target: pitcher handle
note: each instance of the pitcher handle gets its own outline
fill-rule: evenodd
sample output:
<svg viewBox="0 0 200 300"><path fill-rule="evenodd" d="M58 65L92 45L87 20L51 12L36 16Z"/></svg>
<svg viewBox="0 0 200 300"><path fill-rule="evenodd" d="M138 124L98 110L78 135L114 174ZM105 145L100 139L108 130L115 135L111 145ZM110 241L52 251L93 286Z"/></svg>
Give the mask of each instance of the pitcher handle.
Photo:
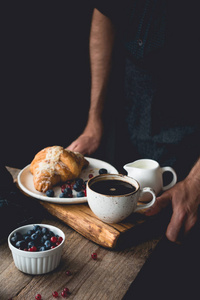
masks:
<svg viewBox="0 0 200 300"><path fill-rule="evenodd" d="M177 175L174 169L170 167L165 167L161 168L162 170L162 174L165 172L171 172L173 176L173 178L171 182L172 183L170 183L167 185L162 187L162 190L165 191L169 189L175 185L177 181Z"/></svg>
<svg viewBox="0 0 200 300"><path fill-rule="evenodd" d="M152 195L152 200L149 202L145 204L141 204L139 206L137 202L137 206L135 210L134 211L136 212L142 209L145 209L150 207L154 204L156 200L156 196L154 191L153 189L149 187L146 187L140 190L140 194L138 198L138 199L142 197L145 193L151 193Z"/></svg>

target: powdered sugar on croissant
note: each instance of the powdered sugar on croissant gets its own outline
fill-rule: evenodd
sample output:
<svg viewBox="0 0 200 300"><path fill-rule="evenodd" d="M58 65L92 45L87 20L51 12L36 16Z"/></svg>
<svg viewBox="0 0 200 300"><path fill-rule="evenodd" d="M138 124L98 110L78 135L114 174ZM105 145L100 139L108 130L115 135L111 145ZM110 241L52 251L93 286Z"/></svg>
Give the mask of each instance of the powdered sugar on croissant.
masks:
<svg viewBox="0 0 200 300"><path fill-rule="evenodd" d="M45 192L50 189L55 185L61 182L63 182L77 178L80 174L83 168L89 164L82 154L65 149L60 146L54 146L45 148L37 153L30 165L30 170L33 175L34 186L37 190L41 192Z"/></svg>

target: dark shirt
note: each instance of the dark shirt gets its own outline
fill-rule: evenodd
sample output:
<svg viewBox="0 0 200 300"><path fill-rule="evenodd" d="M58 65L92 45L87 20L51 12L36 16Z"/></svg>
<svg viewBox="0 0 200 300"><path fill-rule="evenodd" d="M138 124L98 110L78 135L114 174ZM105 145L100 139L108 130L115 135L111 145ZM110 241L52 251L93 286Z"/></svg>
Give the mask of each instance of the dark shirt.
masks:
<svg viewBox="0 0 200 300"><path fill-rule="evenodd" d="M155 51L156 52L164 47L165 43L166 35L166 19L167 9L165 0L145 0L136 0L134 1L126 0L120 3L114 3L112 0L107 2L105 1L97 1L96 7L104 14L110 18L117 27L122 37L123 43L126 50L129 55L136 61L142 63L147 56L151 53Z"/></svg>
<svg viewBox="0 0 200 300"><path fill-rule="evenodd" d="M193 1L189 5L179 1L153 0L126 0L120 3L113 1L97 1L96 8L112 20L117 29L118 35L124 50L124 55L126 62L125 75L125 95L126 119L130 138L139 158L147 157L156 159L162 164L170 164L185 176L198 157L200 152L199 138L200 126L198 109L199 95L198 81L199 63L199 22L197 1Z"/></svg>

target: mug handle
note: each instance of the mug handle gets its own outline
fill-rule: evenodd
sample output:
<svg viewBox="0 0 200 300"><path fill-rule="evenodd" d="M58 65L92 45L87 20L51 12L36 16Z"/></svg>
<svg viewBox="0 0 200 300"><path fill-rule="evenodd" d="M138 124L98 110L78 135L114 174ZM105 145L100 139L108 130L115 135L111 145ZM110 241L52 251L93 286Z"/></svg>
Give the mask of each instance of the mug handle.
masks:
<svg viewBox="0 0 200 300"><path fill-rule="evenodd" d="M152 195L152 200L149 202L145 204L141 204L139 206L137 202L137 206L135 210L133 211L135 212L139 211L139 210L148 208L152 206L155 202L156 201L156 197L155 193L153 189L149 187L146 187L142 189L141 188L140 193L138 199L143 196L143 194L147 193L151 193Z"/></svg>
<svg viewBox="0 0 200 300"><path fill-rule="evenodd" d="M163 167L162 169L161 167L162 173L163 174L165 172L171 172L173 176L173 178L171 182L172 183L170 183L167 185L162 187L162 190L165 191L169 189L175 185L177 181L177 175L174 169L170 167Z"/></svg>

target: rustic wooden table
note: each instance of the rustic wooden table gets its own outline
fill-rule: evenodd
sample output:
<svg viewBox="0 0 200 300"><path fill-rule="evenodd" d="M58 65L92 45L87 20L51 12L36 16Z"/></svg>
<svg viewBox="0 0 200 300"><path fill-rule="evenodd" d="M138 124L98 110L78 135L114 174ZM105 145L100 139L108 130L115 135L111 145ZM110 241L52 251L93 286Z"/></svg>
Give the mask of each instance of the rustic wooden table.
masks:
<svg viewBox="0 0 200 300"><path fill-rule="evenodd" d="M67 287L70 292L69 299L86 300L118 300L122 299L129 287L136 277L140 270L160 239L160 236L150 238L128 246L121 250L110 250L102 247L88 240L65 224L49 214L45 214L42 222L56 226L63 230L66 236L66 239L62 255L61 262L57 269L48 274L35 276L24 274L15 267L10 250L6 241L0 244L0 300L17 299L24 299L29 300L34 299L37 294L41 294L43 300L48 299L53 299L52 292L57 291L60 295L58 299L62 299L61 294L62 289ZM19 170L10 168L9 170L15 179ZM97 260L93 260L90 255L97 252ZM70 270L72 274L71 276L66 275L66 270Z"/></svg>

